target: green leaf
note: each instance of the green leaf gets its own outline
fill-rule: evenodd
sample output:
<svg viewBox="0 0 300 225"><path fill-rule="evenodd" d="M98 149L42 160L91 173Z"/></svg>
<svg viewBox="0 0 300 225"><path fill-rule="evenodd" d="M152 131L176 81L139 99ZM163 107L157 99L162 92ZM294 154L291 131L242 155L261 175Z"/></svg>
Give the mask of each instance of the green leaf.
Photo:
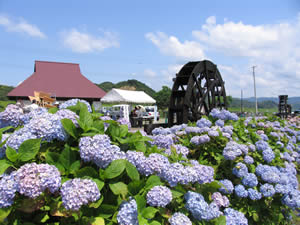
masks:
<svg viewBox="0 0 300 225"><path fill-rule="evenodd" d="M115 183L109 184L109 186L111 190L115 195L119 195L120 194L124 196L126 196L127 192L128 194L128 189L126 184L122 182L119 182Z"/></svg>
<svg viewBox="0 0 300 225"><path fill-rule="evenodd" d="M160 225L162 224L157 221L152 221L148 224L151 225Z"/></svg>
<svg viewBox="0 0 300 225"><path fill-rule="evenodd" d="M151 175L147 180L146 182L145 189L148 190L155 186L162 185L163 183L161 182L159 177L155 175Z"/></svg>
<svg viewBox="0 0 300 225"><path fill-rule="evenodd" d="M137 195L134 197L136 201L139 214L143 211L142 210L146 207L146 200L143 196L139 195Z"/></svg>
<svg viewBox="0 0 300 225"><path fill-rule="evenodd" d="M50 220L49 214L48 216L48 212L44 212L42 213L41 213L35 216L33 220L37 223L45 223L49 218Z"/></svg>
<svg viewBox="0 0 300 225"><path fill-rule="evenodd" d="M19 154L18 160L25 162L30 160L34 158L39 151L41 143L41 139L31 139L24 141L20 146L18 150Z"/></svg>
<svg viewBox="0 0 300 225"><path fill-rule="evenodd" d="M214 225L226 225L226 217L225 216L221 216L211 221Z"/></svg>
<svg viewBox="0 0 300 225"><path fill-rule="evenodd" d="M48 113L54 114L60 109L56 108L50 108L48 111Z"/></svg>
<svg viewBox="0 0 300 225"><path fill-rule="evenodd" d="M252 216L254 221L257 222L259 221L259 217L257 213L253 213L253 215Z"/></svg>
<svg viewBox="0 0 300 225"><path fill-rule="evenodd" d="M7 160L5 159L2 160L0 160L0 175L2 175L6 170L8 168L13 165Z"/></svg>
<svg viewBox="0 0 300 225"><path fill-rule="evenodd" d="M70 167L69 169L72 174L76 173L77 169L78 171L79 169L81 165L81 164L80 160L76 160L78 161L73 162Z"/></svg>
<svg viewBox="0 0 300 225"><path fill-rule="evenodd" d="M104 175L106 179L110 179L114 178L118 176L124 171L126 164L127 160L121 159L117 160L115 160L105 169L104 174Z"/></svg>
<svg viewBox="0 0 300 225"><path fill-rule="evenodd" d="M98 130L99 131L104 133L104 123L103 122L99 120L96 120L94 121L92 126Z"/></svg>
<svg viewBox="0 0 300 225"><path fill-rule="evenodd" d="M53 165L57 164L55 163L58 162L60 155L60 154L53 152L47 152L45 158L46 158L46 162L49 164Z"/></svg>
<svg viewBox="0 0 300 225"><path fill-rule="evenodd" d="M99 207L103 201L104 199L104 198L102 195L101 198L97 201L89 204L89 207L94 208L99 208Z"/></svg>
<svg viewBox="0 0 300 225"><path fill-rule="evenodd" d="M81 169L76 172L76 177L80 177L81 178L87 176L87 177L98 178L98 174L96 170L92 167L86 166L88 167L85 167Z"/></svg>
<svg viewBox="0 0 300 225"><path fill-rule="evenodd" d="M12 209L11 207L7 208L0 208L0 222L2 223L10 213Z"/></svg>
<svg viewBox="0 0 300 225"><path fill-rule="evenodd" d="M146 225L148 225L148 220L144 218L140 213L138 216L138 220L139 224Z"/></svg>
<svg viewBox="0 0 300 225"><path fill-rule="evenodd" d="M128 131L128 126L126 125L121 125L120 128L120 137L125 137L127 135Z"/></svg>
<svg viewBox="0 0 300 225"><path fill-rule="evenodd" d="M171 190L173 198L173 199L177 198L181 198L179 197L183 196L183 193L173 190Z"/></svg>
<svg viewBox="0 0 300 225"><path fill-rule="evenodd" d="M61 122L65 131L71 136L76 139L77 137L78 136L76 127L72 121L73 120L68 119L64 118L66 119L62 119Z"/></svg>
<svg viewBox="0 0 300 225"><path fill-rule="evenodd" d="M99 190L100 192L101 190L104 186L106 184L102 181L98 179L92 179L97 185L97 186Z"/></svg>
<svg viewBox="0 0 300 225"><path fill-rule="evenodd" d="M140 177L139 173L134 165L127 161L126 162L126 171L128 175L131 179L132 180L139 180L140 178Z"/></svg>
<svg viewBox="0 0 300 225"><path fill-rule="evenodd" d="M97 217L93 218L94 219L90 222L92 222L91 225L105 225L105 222L103 218L101 217Z"/></svg>
<svg viewBox="0 0 300 225"><path fill-rule="evenodd" d="M142 211L142 215L144 218L151 219L155 217L155 215L159 210L153 207L146 207L148 208L144 208Z"/></svg>
<svg viewBox="0 0 300 225"><path fill-rule="evenodd" d="M12 162L15 162L18 158L18 154L15 149L14 149L9 146L7 146L6 151L6 155L8 159Z"/></svg>
<svg viewBox="0 0 300 225"><path fill-rule="evenodd" d="M74 151L70 150L70 147L66 145L64 149L61 153L59 157L59 160L63 166L67 169L69 169L71 165L76 159L76 153Z"/></svg>
<svg viewBox="0 0 300 225"><path fill-rule="evenodd" d="M91 115L88 111L87 106L85 105L83 106L82 104L79 115L80 119L79 117L80 122L82 122L85 126L90 127L92 126L93 122L92 116Z"/></svg>
<svg viewBox="0 0 300 225"><path fill-rule="evenodd" d="M128 189L131 195L135 195L139 193L142 188L144 187L145 183L141 180L135 180L131 182L128 185Z"/></svg>

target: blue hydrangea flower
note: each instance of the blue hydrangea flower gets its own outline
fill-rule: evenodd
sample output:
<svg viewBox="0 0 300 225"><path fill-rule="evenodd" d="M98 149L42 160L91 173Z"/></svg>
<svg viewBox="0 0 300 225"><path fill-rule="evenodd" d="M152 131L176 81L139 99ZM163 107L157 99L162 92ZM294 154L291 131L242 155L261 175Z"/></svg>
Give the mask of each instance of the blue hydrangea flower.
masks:
<svg viewBox="0 0 300 225"><path fill-rule="evenodd" d="M283 196L282 201L282 203L293 209L300 208L300 191L298 190L293 190Z"/></svg>
<svg viewBox="0 0 300 225"><path fill-rule="evenodd" d="M248 191L248 196L250 199L255 201L256 200L260 200L262 198L262 194L256 190L251 188L249 188Z"/></svg>
<svg viewBox="0 0 300 225"><path fill-rule="evenodd" d="M123 225L139 225L138 218L138 214L136 201L133 199L132 199L127 202L123 202L120 206L119 213L118 211L117 218L118 224Z"/></svg>
<svg viewBox="0 0 300 225"><path fill-rule="evenodd" d="M234 187L231 181L227 179L223 179L225 180L221 180L219 181L224 187L219 188L219 191L223 193L224 194L232 194L234 189Z"/></svg>
<svg viewBox="0 0 300 225"><path fill-rule="evenodd" d="M248 174L248 170L247 166L243 163L237 163L235 167L233 168L232 173L238 177L242 178L243 177L244 177Z"/></svg>
<svg viewBox="0 0 300 225"><path fill-rule="evenodd" d="M216 126L223 127L224 125L224 121L220 119L218 119L215 123Z"/></svg>
<svg viewBox="0 0 300 225"><path fill-rule="evenodd" d="M246 164L253 164L254 163L254 159L250 156L246 155L248 156L245 156L244 161Z"/></svg>
<svg viewBox="0 0 300 225"><path fill-rule="evenodd" d="M12 104L8 104L4 111L0 112L0 128L10 126L16 127L22 124L23 110L19 106Z"/></svg>
<svg viewBox="0 0 300 225"><path fill-rule="evenodd" d="M192 144L198 145L206 143L210 141L210 137L209 136L205 134L206 135L196 136L192 137L190 141Z"/></svg>
<svg viewBox="0 0 300 225"><path fill-rule="evenodd" d="M275 155L272 149L270 148L266 148L268 149L263 150L262 155L263 153L263 159L268 163L270 163L275 157Z"/></svg>
<svg viewBox="0 0 300 225"><path fill-rule="evenodd" d="M208 130L208 135L211 137L218 137L219 136L219 132L216 130L210 130L209 132Z"/></svg>
<svg viewBox="0 0 300 225"><path fill-rule="evenodd" d="M233 160L237 157L241 155L242 155L243 152L242 151L239 144L233 141L231 141L227 143L223 151L223 155L225 159L229 160Z"/></svg>
<svg viewBox="0 0 300 225"><path fill-rule="evenodd" d="M155 145L160 148L166 148L164 149L170 148L170 146L174 144L173 135L156 135L152 137L153 141L153 142L150 143L153 145Z"/></svg>
<svg viewBox="0 0 300 225"><path fill-rule="evenodd" d="M182 213L178 212L177 212L173 214L171 218L168 219L170 220L168 220L170 224L171 225L192 225L192 223L188 217Z"/></svg>
<svg viewBox="0 0 300 225"><path fill-rule="evenodd" d="M268 149L266 148L270 148L269 147L268 143L263 140L260 140L255 143L255 144L258 151L262 151Z"/></svg>
<svg viewBox="0 0 300 225"><path fill-rule="evenodd" d="M248 196L248 192L243 185L236 185L235 188L235 193L238 197L243 198L249 197Z"/></svg>
<svg viewBox="0 0 300 225"><path fill-rule="evenodd" d="M248 173L242 180L243 185L250 187L254 187L257 186L258 182L256 175L252 173Z"/></svg>
<svg viewBox="0 0 300 225"><path fill-rule="evenodd" d="M34 109L31 111L27 113L23 114L23 117L22 115L21 119L23 123L24 124L25 124L29 123L31 119L39 116L43 115L43 114L48 112L46 108L41 107L37 107L39 108Z"/></svg>
<svg viewBox="0 0 300 225"><path fill-rule="evenodd" d="M30 132L23 128L17 130L9 136L6 142L5 147L6 149L6 146L9 146L16 150L17 150L24 141L31 139L37 139L38 137Z"/></svg>
<svg viewBox="0 0 300 225"><path fill-rule="evenodd" d="M196 122L197 127L202 128L206 127L210 127L212 124L210 121L204 118L202 118Z"/></svg>
<svg viewBox="0 0 300 225"><path fill-rule="evenodd" d="M222 215L222 212L219 211L219 207L214 202L209 205L204 199L202 195L198 193L189 191L184 196L186 201L185 208L189 210L195 219L200 220L210 220L218 217Z"/></svg>
<svg viewBox="0 0 300 225"><path fill-rule="evenodd" d="M3 175L1 179L0 177L0 208L3 208L8 207L12 205L14 201L15 194L18 190L19 189L18 185L19 183L17 179L17 175L16 172L12 172L12 173L8 175L6 174Z"/></svg>
<svg viewBox="0 0 300 225"><path fill-rule="evenodd" d="M267 183L260 186L260 191L263 195L265 197L271 197L275 194L275 190L273 186L273 185Z"/></svg>
<svg viewBox="0 0 300 225"><path fill-rule="evenodd" d="M280 181L280 175L279 171L274 170L270 168L268 169L263 173L261 175L262 180L269 183L279 183Z"/></svg>
<svg viewBox="0 0 300 225"><path fill-rule="evenodd" d="M70 110L66 109L63 109L59 110L54 114L58 116L60 120L63 119L70 119L77 128L79 126L77 120L78 118L79 120L79 116L77 114Z"/></svg>
<svg viewBox="0 0 300 225"><path fill-rule="evenodd" d="M76 178L67 181L62 185L61 190L62 201L64 206L67 210L78 211L81 207L83 205L87 205L88 203L97 201L100 197L100 192L95 182L89 179L84 179Z"/></svg>
<svg viewBox="0 0 300 225"><path fill-rule="evenodd" d="M125 118L121 118L116 121L121 125L127 125L130 130L131 126L131 125L130 121Z"/></svg>
<svg viewBox="0 0 300 225"><path fill-rule="evenodd" d="M164 186L154 186L147 194L147 202L150 206L159 207L164 207L169 204L172 200L172 193L170 189Z"/></svg>
<svg viewBox="0 0 300 225"><path fill-rule="evenodd" d="M92 111L90 104L86 101L81 99L71 99L69 100L64 102L59 105L59 109L65 109L71 106L75 106L78 102L78 101L84 103L86 105L89 112L93 112Z"/></svg>
<svg viewBox="0 0 300 225"><path fill-rule="evenodd" d="M231 208L227 208L224 210L224 214L226 217L226 225L247 225L248 223L248 221L244 214L238 211Z"/></svg>

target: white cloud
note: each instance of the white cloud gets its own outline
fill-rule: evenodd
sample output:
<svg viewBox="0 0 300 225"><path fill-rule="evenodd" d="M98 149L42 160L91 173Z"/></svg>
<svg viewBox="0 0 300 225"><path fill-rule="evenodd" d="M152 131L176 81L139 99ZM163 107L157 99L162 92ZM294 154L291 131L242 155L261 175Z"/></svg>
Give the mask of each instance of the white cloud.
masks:
<svg viewBox="0 0 300 225"><path fill-rule="evenodd" d="M11 32L25 33L26 34L33 37L44 38L46 38L46 35L42 32L40 30L36 25L30 24L23 19L22 20L21 18L19 22L15 22L11 20L11 19L4 15L0 15L0 26L1 26L5 27L6 31Z"/></svg>
<svg viewBox="0 0 300 225"><path fill-rule="evenodd" d="M102 51L107 48L115 47L119 47L119 42L116 34L109 32L103 32L103 36L101 37L97 37L87 33L81 32L80 32L76 29L71 29L71 30L63 32L62 34L63 38L63 42L65 46L72 49L72 51L80 53L85 53L98 51Z"/></svg>
<svg viewBox="0 0 300 225"><path fill-rule="evenodd" d="M180 59L191 60L200 59L204 59L204 53L202 48L200 44L196 42L192 41L185 41L182 43L174 36L167 36L165 33L161 32L157 32L155 33L148 33L144 36L148 39L155 45L156 45L163 54L174 56Z"/></svg>
<svg viewBox="0 0 300 225"><path fill-rule="evenodd" d="M144 71L144 75L149 78L153 78L157 76L156 72L152 71L154 70L149 69L145 69Z"/></svg>
<svg viewBox="0 0 300 225"><path fill-rule="evenodd" d="M190 59L197 55L195 52L201 53L203 57L209 53L211 58L226 59L226 63L212 59L213 62L217 64L220 71L225 82L227 93L235 96L239 96L242 88L246 96L253 96L253 79L251 66L256 65L256 74L257 96L277 96L283 93L292 96L299 96L300 78L300 13L295 19L271 24L259 24L257 25L247 24L241 21L236 22L226 19L221 23L217 23L216 17L212 16L207 18L201 29L192 31L193 40L186 40L181 43L176 37L172 36L168 37L163 32L155 34L151 33L146 35L160 50L163 53L182 59ZM200 51L193 51L192 46L197 46ZM202 57L196 57L197 60L202 60ZM164 71L165 75L168 72Z"/></svg>

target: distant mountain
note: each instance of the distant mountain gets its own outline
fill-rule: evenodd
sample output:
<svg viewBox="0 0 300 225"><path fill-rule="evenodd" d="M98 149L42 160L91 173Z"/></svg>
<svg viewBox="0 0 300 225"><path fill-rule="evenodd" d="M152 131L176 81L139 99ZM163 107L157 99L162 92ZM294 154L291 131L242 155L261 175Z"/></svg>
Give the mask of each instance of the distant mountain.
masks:
<svg viewBox="0 0 300 225"><path fill-rule="evenodd" d="M130 90L143 91L152 97L154 97L154 96L156 92L151 88L145 84L137 80L133 79L132 80L122 81L115 84L111 82L104 82L97 85L102 89L107 92L111 90L113 88L121 88Z"/></svg>
<svg viewBox="0 0 300 225"><path fill-rule="evenodd" d="M0 83L0 101L7 101L8 99L6 96L8 92L9 92L13 89L15 88L11 86L1 85Z"/></svg>
<svg viewBox="0 0 300 225"><path fill-rule="evenodd" d="M278 106L278 97L259 97L258 99L257 97L258 107L259 108L277 108ZM292 110L300 109L300 97L289 97L288 100L288 104L291 104L292 106ZM255 106L255 98L253 97L249 97L251 98L245 98L243 99L243 103L244 107L249 107L251 108ZM233 98L232 102L230 106L233 107L240 107L241 102L240 98Z"/></svg>

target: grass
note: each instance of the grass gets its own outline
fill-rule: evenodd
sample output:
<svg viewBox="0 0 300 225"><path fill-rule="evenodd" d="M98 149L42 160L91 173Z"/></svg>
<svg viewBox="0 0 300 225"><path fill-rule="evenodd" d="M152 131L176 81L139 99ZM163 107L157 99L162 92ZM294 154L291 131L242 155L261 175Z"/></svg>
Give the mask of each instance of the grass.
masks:
<svg viewBox="0 0 300 225"><path fill-rule="evenodd" d="M8 104L14 104L17 102L13 101L0 101L0 112L4 111L4 110Z"/></svg>

